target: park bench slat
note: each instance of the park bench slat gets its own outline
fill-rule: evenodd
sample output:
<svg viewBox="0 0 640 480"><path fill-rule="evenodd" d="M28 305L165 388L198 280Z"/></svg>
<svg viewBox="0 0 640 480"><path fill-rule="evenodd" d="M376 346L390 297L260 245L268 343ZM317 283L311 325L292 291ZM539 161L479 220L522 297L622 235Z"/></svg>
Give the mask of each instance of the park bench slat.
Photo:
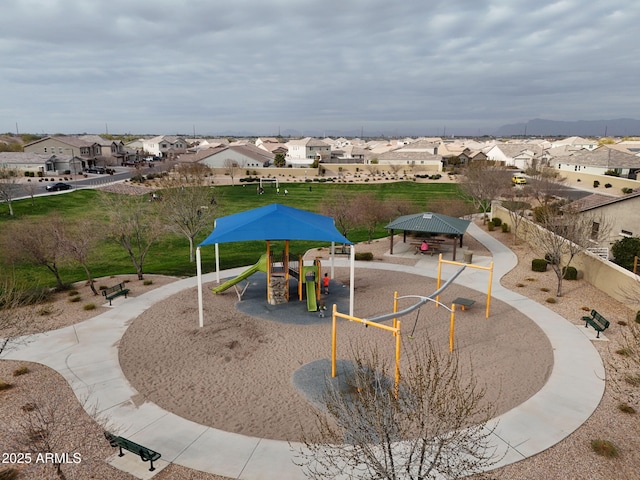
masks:
<svg viewBox="0 0 640 480"><path fill-rule="evenodd" d="M582 319L585 323L585 329L590 325L598 332L596 338L599 338L599 333L609 328L610 322L604 317L595 310L592 310L590 316L583 316Z"/></svg>
<svg viewBox="0 0 640 480"><path fill-rule="evenodd" d="M119 452L118 456L120 457L124 456L123 448L135 454L140 456L141 460L145 462L150 462L150 467L149 471L154 471L155 469L153 462L161 458L161 454L148 448L143 446L123 437L114 435L105 431L104 435L112 447L119 447Z"/></svg>
<svg viewBox="0 0 640 480"><path fill-rule="evenodd" d="M109 302L110 307L113 299L121 295L124 295L126 299L128 294L130 290L124 287L124 281L118 284L107 288L102 290L102 294Z"/></svg>

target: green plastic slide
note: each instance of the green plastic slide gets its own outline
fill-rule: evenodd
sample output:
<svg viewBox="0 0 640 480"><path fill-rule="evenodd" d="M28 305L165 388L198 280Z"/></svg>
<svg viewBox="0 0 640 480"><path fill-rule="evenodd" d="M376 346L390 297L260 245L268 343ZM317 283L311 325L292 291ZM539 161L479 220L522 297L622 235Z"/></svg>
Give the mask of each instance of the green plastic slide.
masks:
<svg viewBox="0 0 640 480"><path fill-rule="evenodd" d="M266 254L261 256L257 263L250 267L235 278L231 279L216 287L212 288L212 292L217 294L222 292L226 290L236 284L244 280L250 276L260 271L266 272Z"/></svg>
<svg viewBox="0 0 640 480"><path fill-rule="evenodd" d="M316 286L315 281L307 281L306 284L307 303L308 311L317 311L316 292Z"/></svg>

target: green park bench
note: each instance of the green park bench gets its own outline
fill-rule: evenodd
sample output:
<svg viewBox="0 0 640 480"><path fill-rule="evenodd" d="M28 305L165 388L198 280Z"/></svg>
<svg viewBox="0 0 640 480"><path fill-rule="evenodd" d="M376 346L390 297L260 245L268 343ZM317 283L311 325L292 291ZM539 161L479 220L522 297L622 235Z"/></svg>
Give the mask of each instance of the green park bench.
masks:
<svg viewBox="0 0 640 480"><path fill-rule="evenodd" d="M114 435L105 431L104 435L112 447L119 447L119 452L118 456L120 457L124 456L123 448L137 455L139 455L144 462L149 461L150 465L149 471L154 471L155 469L153 462L161 458L161 454L127 439L123 437Z"/></svg>
<svg viewBox="0 0 640 480"><path fill-rule="evenodd" d="M598 332L596 338L599 338L599 333L605 330L610 326L610 322L595 310L591 310L591 316L583 316L582 319L585 323L585 329L590 325Z"/></svg>
<svg viewBox="0 0 640 480"><path fill-rule="evenodd" d="M130 289L124 288L124 282L118 284L111 287L106 288L102 290L102 295L108 300L110 306L113 299L121 295L124 295L126 299Z"/></svg>

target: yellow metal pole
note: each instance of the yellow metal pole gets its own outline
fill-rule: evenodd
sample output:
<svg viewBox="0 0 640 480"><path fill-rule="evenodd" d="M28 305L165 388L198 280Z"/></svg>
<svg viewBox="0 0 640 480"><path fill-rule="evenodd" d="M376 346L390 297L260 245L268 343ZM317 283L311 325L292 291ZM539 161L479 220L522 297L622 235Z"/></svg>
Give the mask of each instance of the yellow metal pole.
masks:
<svg viewBox="0 0 640 480"><path fill-rule="evenodd" d="M441 281L442 261L443 261L442 257L442 253L440 253L439 256L438 268L437 275L437 281L436 289L437 291L440 287ZM437 309L439 306L439 295L437 295L435 304Z"/></svg>
<svg viewBox="0 0 640 480"><path fill-rule="evenodd" d="M337 306L338 305L334 304L332 314L332 378L335 378L337 374L336 369L337 345L337 315L336 317L337 310Z"/></svg>
<svg viewBox="0 0 640 480"><path fill-rule="evenodd" d="M450 330L449 347L449 351L452 352L454 347L454 341L455 319L455 304L452 304L452 307L450 317Z"/></svg>
<svg viewBox="0 0 640 480"><path fill-rule="evenodd" d="M395 395L397 399L399 393L400 371L401 342L400 327L401 323L398 319L397 324L397 330L394 334L396 338L396 354L395 377Z"/></svg>
<svg viewBox="0 0 640 480"><path fill-rule="evenodd" d="M398 292L394 290L393 312L396 313L397 313L398 309ZM393 327L396 328L397 328L397 319L395 316L393 319Z"/></svg>
<svg viewBox="0 0 640 480"><path fill-rule="evenodd" d="M489 318L490 314L491 294L492 287L493 267L494 263L492 262L490 263L489 278L487 298L486 313L486 318Z"/></svg>
<svg viewBox="0 0 640 480"><path fill-rule="evenodd" d="M271 258L270 241L268 240L266 241L267 253L267 301L269 301L271 288Z"/></svg>
<svg viewBox="0 0 640 480"><path fill-rule="evenodd" d="M283 262L283 267L285 278L285 282L286 288L285 297L288 301L290 300L289 295L290 297L289 288L290 283L289 264L289 240L285 240L285 248Z"/></svg>

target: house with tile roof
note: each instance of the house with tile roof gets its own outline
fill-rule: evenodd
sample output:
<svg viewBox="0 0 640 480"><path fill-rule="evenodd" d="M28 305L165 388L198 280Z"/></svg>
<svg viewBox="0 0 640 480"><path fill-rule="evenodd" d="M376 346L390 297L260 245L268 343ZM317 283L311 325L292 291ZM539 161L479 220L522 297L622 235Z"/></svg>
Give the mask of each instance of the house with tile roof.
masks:
<svg viewBox="0 0 640 480"><path fill-rule="evenodd" d="M79 173L83 171L86 164L84 160L76 155L61 154L44 154L29 152L0 152L0 167L2 167L20 172L29 172L56 175L68 173Z"/></svg>
<svg viewBox="0 0 640 480"><path fill-rule="evenodd" d="M573 152L567 155L554 157L550 162L552 166L561 171L581 172L591 174L603 175L608 171L614 171L621 177L625 178L636 179L637 175L640 170L640 157L635 155L608 145L603 145L592 151L588 150L581 150Z"/></svg>
<svg viewBox="0 0 640 480"><path fill-rule="evenodd" d="M635 191L631 193L623 196L614 196L598 194L593 194L571 203L569 206L575 211L580 212L595 212L607 219L610 224L610 230L607 238L603 240L599 246L608 247L616 241L625 237L640 236L640 217L637 213L640 209L640 191ZM600 225L593 225L594 232L599 230Z"/></svg>
<svg viewBox="0 0 640 480"><path fill-rule="evenodd" d="M164 158L177 155L181 153L185 153L187 148L187 142L182 138L174 136L166 136L158 136L148 139L142 139L142 147L144 151L151 155Z"/></svg>
<svg viewBox="0 0 640 480"><path fill-rule="evenodd" d="M296 167L310 167L316 160L323 161L329 161L331 157L331 146L320 140L309 137L301 139L291 140L286 144L288 151L285 159L287 164Z"/></svg>
<svg viewBox="0 0 640 480"><path fill-rule="evenodd" d="M524 143L498 143L485 149L484 152L489 160L501 162L506 166L509 166L524 170L533 165L537 160L542 159L543 152L543 148L539 145Z"/></svg>
<svg viewBox="0 0 640 480"><path fill-rule="evenodd" d="M203 150L197 153L192 160L206 165L212 168L224 168L228 166L228 161L232 161L237 167L250 169L263 168L272 165L275 155L263 149L251 144L245 145L231 145Z"/></svg>
<svg viewBox="0 0 640 480"><path fill-rule="evenodd" d="M377 155L377 160L380 165L401 165L412 169L442 172L442 156L438 154L438 144L426 140L422 140L411 143L400 148Z"/></svg>

